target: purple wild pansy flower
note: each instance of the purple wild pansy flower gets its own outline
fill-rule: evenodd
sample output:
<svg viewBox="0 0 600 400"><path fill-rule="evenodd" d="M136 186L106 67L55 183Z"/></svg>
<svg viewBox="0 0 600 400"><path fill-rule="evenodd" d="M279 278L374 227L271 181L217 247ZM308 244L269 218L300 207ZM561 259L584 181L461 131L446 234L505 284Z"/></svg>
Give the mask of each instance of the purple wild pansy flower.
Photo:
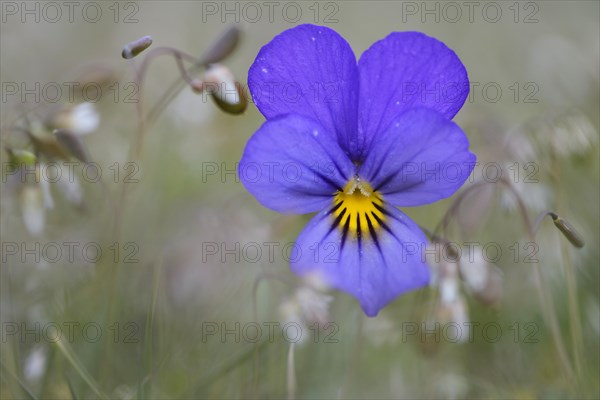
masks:
<svg viewBox="0 0 600 400"><path fill-rule="evenodd" d="M357 297L366 315L373 316L398 295L429 284L429 269L422 255L427 241L420 227L396 207L425 205L450 196L460 188L470 174L475 163L475 155L468 151L469 141L463 132L451 119L463 105L469 90L467 72L456 54L440 41L417 32L396 32L373 44L357 62L350 45L338 34L329 28L311 25L302 25L283 32L262 48L249 71L248 82L253 101L267 120L249 140L239 165L239 175L246 189L264 206L282 213L301 214L318 212L300 234L290 258L291 270L300 275L315 272L330 285Z"/></svg>

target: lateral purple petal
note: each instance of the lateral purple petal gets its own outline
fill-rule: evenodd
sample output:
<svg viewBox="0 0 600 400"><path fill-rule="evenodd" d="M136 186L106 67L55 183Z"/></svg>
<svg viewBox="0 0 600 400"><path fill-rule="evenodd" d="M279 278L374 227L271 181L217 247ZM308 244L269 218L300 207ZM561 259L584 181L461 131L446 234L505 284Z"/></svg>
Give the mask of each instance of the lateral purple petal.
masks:
<svg viewBox="0 0 600 400"><path fill-rule="evenodd" d="M290 112L317 119L329 133L336 135L343 149L349 154L357 152L356 132L358 127L357 117L358 107L358 72L355 55L347 42L337 33L329 28L311 25L302 25L282 32L261 49L249 71L248 83L253 100L258 108L267 119Z"/></svg>
<svg viewBox="0 0 600 400"><path fill-rule="evenodd" d="M429 282L429 270L424 260L423 253L427 242L426 238L417 225L403 213L394 207L386 207L387 218L384 226L376 231L376 240L366 235L359 239L349 234L344 236L343 230L338 227L332 228L333 220L329 210L325 210L315 216L300 234L296 242L296 246L290 257L292 270L299 275L316 274L333 287L348 293L358 299L365 313L369 316L375 316L384 306L405 292L426 286Z"/></svg>
<svg viewBox="0 0 600 400"><path fill-rule="evenodd" d="M279 212L301 214L319 211L331 202L332 195L343 187L347 181L354 173L354 166L330 133L318 122L299 115L291 114L267 120L248 142L238 168L239 177L246 188L262 205Z"/></svg>
<svg viewBox="0 0 600 400"><path fill-rule="evenodd" d="M423 106L435 110L450 119L459 111L468 96L469 82L466 70L457 55L443 43L422 33L416 32L396 32L375 43L363 53L358 63L360 79L359 102L359 134L364 135L367 146L373 136L378 134L389 125L392 120L403 111L415 107Z"/></svg>
<svg viewBox="0 0 600 400"><path fill-rule="evenodd" d="M416 108L408 111L396 118L373 142L366 159L359 171L359 175L371 183L374 189L383 194L386 201L397 206L414 206L428 204L452 195L460 188L470 175L475 165L476 156L469 151L469 141L459 126L435 111L423 108Z"/></svg>

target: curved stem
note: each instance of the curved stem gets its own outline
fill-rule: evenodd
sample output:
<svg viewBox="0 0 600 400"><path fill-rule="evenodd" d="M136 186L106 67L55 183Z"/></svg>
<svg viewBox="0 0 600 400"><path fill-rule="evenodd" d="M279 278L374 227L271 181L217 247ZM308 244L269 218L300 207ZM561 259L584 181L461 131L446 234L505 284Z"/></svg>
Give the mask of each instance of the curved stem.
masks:
<svg viewBox="0 0 600 400"><path fill-rule="evenodd" d="M574 378L572 366L564 347L562 337L556 316L555 308L551 294L548 290L548 286L545 280L541 269L538 263L532 263L533 267L536 287L541 305L542 311L547 323L548 323L556 350L561 361L561 365L567 377L568 381L572 383ZM534 227L531 222L525 205L520 195L506 178L502 177L499 182L509 190L517 202L518 208L523 220L529 239L532 243L536 243Z"/></svg>
<svg viewBox="0 0 600 400"><path fill-rule="evenodd" d="M296 396L296 383L295 360L294 354L295 352L295 343L291 342L289 345L287 364L286 384L287 398L289 400L293 400Z"/></svg>
<svg viewBox="0 0 600 400"><path fill-rule="evenodd" d="M543 314L551 332L553 342L561 362L561 366L569 382L572 383L574 379L573 369L571 363L564 346L562 337L556 317L555 309L552 297L548 290L548 286L545 281L544 276L538 263L533 263L535 284ZM532 224L525 205L522 198L509 181L503 176L498 182L511 192L516 201L529 239L532 243L536 243L535 238L535 234L539 228L540 221L547 215L554 215L550 212L546 212L539 216L535 224ZM434 230L430 237L438 237L437 235L440 230L445 231L450 222L452 217L466 197L473 192L478 190L486 184L492 182L480 181L471 186L458 195Z"/></svg>
<svg viewBox="0 0 600 400"><path fill-rule="evenodd" d="M253 288L253 305L252 303L253 322L258 323L257 297L258 289L260 283L267 279L275 279L287 285L292 286L292 283L285 276L274 273L262 272L257 277L254 283ZM254 365L254 394L257 398L261 398L259 391L259 355L258 353L260 345L258 342L255 342L253 351Z"/></svg>
<svg viewBox="0 0 600 400"><path fill-rule="evenodd" d="M146 119L148 126L151 126L156 120L158 116L174 98L185 86L186 82L181 80L177 77L171 84L168 88L150 110L146 116ZM191 76L195 71L203 67L207 66L201 62L203 60L199 60L186 70L187 75Z"/></svg>
<svg viewBox="0 0 600 400"><path fill-rule="evenodd" d="M550 217L554 218L557 216L554 212L547 210L546 210L539 213L533 225L532 231L533 231L534 236L536 235L539 230L541 226L541 224L546 216L550 216Z"/></svg>
<svg viewBox="0 0 600 400"><path fill-rule="evenodd" d="M145 119L143 118L142 101L143 96L142 92L144 80L151 61L160 56L167 55L173 56L182 78L186 83L190 84L193 79L183 65L183 59L196 64L198 61L194 56L174 48L170 47L159 47L150 51L143 61L136 75L136 80L139 96L139 101L137 102L138 124L138 128L135 147L135 158L139 159L141 154L142 146L146 131L145 126Z"/></svg>
<svg viewBox="0 0 600 400"><path fill-rule="evenodd" d="M183 60L197 62L196 58L186 53L174 48L168 47L159 47L149 51L138 69L133 58L131 64L133 69L139 97L136 103L137 132L130 147L128 159L132 162L137 162L141 159L142 146L146 132L147 131L143 112L143 84L150 64L156 57L164 55L170 55L174 57L178 68L184 81L189 82L191 78L183 66ZM124 213L127 203L127 197L129 185L123 181L121 188L113 220L113 240L120 244L123 231ZM117 294L117 288L121 264L114 264L110 268L107 284L110 295L107 308L107 322L110 323L114 320L114 316L116 312ZM108 372L108 359L105 355L104 369L102 370L103 376Z"/></svg>
<svg viewBox="0 0 600 400"><path fill-rule="evenodd" d="M482 181L478 181L471 186L467 188L458 195L454 200L449 208L433 231L432 236L437 236L440 230L445 231L448 226L450 222L451 218L458 209L463 201L465 200L468 195L480 189L487 184L494 183L492 182Z"/></svg>
<svg viewBox="0 0 600 400"><path fill-rule="evenodd" d="M577 294L577 281L573 269L570 264L568 253L570 248L561 240L561 248L562 265L566 280L569 315L569 321L571 333L571 342L574 360L575 368L578 378L581 379L583 371L582 363L583 345L583 338L582 327ZM556 210L561 214L565 200L565 194L560 184L562 171L558 165L556 155L552 153L552 162L551 177L554 181L558 192L556 203ZM557 215L553 213L552 217L555 219Z"/></svg>

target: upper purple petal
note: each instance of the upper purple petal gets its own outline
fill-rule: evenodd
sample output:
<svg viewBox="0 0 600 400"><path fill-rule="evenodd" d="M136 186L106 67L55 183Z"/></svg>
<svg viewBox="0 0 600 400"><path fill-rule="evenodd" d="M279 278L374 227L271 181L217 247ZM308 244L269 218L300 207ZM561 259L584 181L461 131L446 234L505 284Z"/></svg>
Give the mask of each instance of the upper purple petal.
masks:
<svg viewBox="0 0 600 400"><path fill-rule="evenodd" d="M315 216L303 230L296 241L296 245L290 257L292 271L300 275L315 274L319 276L329 285L352 295L358 299L365 313L369 316L375 316L381 308L397 297L404 293L427 285L429 281L429 270L423 256L427 240L417 225L402 212L393 207L386 207L385 229L381 227L376 233L376 240L367 234L360 238L344 235L342 228L333 226L333 218L329 210L325 210Z"/></svg>
<svg viewBox="0 0 600 400"><path fill-rule="evenodd" d="M363 138L365 147L369 144L373 137L381 133L395 117L405 110L415 107L423 106L437 111L450 120L461 108L468 95L469 83L466 69L456 54L443 43L422 33L416 32L396 32L375 43L362 55L358 63L360 79L359 102L359 136Z"/></svg>
<svg viewBox="0 0 600 400"><path fill-rule="evenodd" d="M462 186L471 173L475 165L475 155L469 152L469 140L457 125L436 111L424 108L416 108L407 111L394 120L372 143L365 161L359 171L359 175L370 183L374 189L383 194L385 200L397 206L414 206L427 204L450 196Z"/></svg>
<svg viewBox="0 0 600 400"><path fill-rule="evenodd" d="M294 113L315 119L321 123L327 132L335 135L343 149L350 155L357 153L356 133L358 128L357 116L358 96L358 72L355 55L347 42L336 32L326 27L310 25L301 25L281 33L261 49L249 71L248 83L253 100L258 108L267 119L290 113Z"/></svg>
<svg viewBox="0 0 600 400"><path fill-rule="evenodd" d="M341 190L349 179L354 175L354 166L333 137L321 124L314 120L294 114L290 114L267 120L249 140L239 165L239 176L246 189L264 206L283 213L308 213L321 210L331 202L332 196L337 190Z"/></svg>

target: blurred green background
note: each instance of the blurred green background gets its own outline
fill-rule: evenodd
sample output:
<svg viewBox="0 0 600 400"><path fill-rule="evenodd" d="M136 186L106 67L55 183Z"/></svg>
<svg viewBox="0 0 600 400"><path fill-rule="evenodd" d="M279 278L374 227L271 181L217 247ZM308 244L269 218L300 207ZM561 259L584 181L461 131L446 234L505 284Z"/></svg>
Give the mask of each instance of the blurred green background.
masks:
<svg viewBox="0 0 600 400"><path fill-rule="evenodd" d="M1 398L364 398L598 398L600 315L598 253L600 196L598 150L600 60L598 1L425 2L380 1L214 2L171 1L75 3L72 16L65 2L57 2L61 17L44 2L1 2L2 147L29 148L22 132L11 129L26 114L33 120L46 118L68 99L65 91L55 104L40 90L49 83L102 82L102 95L95 104L101 118L97 131L82 138L103 176L98 183L81 180L84 203L76 208L53 186L54 209L47 210L44 231L35 237L24 227L22 190L5 179L6 151L2 151L1 375ZM460 279L457 302L444 309L437 286L403 296L384 309L377 318L366 318L354 298L332 291L330 304L290 272L283 247L293 241L310 216L283 216L261 207L233 174L247 140L265 120L252 103L240 117L224 114L208 97L184 88L146 130L140 159L132 159L140 103L147 112L179 76L171 57L160 57L151 63L143 87L131 86L145 53L129 63L119 56L124 44L146 34L153 36L153 47L172 46L199 57L223 31L238 21L242 40L225 62L242 84L258 50L278 33L303 22L327 25L343 35L358 55L392 31L419 30L444 41L463 60L473 84L472 95L455 119L468 135L480 162L503 166L515 189L523 198L530 219L549 208L569 220L585 238L585 248L574 249L548 219L541 223L533 263L523 262L530 251L521 213L506 187L491 184L473 194L454 214L445 238L457 242L496 243L502 253L489 268L502 272L502 283L477 295ZM75 259L26 256L24 250L64 242L95 243L103 252L91 262L76 249ZM403 210L422 226L432 231L452 204L452 198L428 206ZM447 331L424 330L425 324L473 322L473 337L455 344ZM303 340L294 344L281 333L283 324L302 327ZM554 335L541 305L551 307L561 338ZM535 267L542 272L545 303L537 296ZM314 320L331 323L322 331L312 329ZM476 168L473 177L476 182L484 178L483 168ZM271 242L278 244L271 259L268 253ZM257 325L263 335L253 344ZM38 93L25 95L21 85Z"/></svg>

